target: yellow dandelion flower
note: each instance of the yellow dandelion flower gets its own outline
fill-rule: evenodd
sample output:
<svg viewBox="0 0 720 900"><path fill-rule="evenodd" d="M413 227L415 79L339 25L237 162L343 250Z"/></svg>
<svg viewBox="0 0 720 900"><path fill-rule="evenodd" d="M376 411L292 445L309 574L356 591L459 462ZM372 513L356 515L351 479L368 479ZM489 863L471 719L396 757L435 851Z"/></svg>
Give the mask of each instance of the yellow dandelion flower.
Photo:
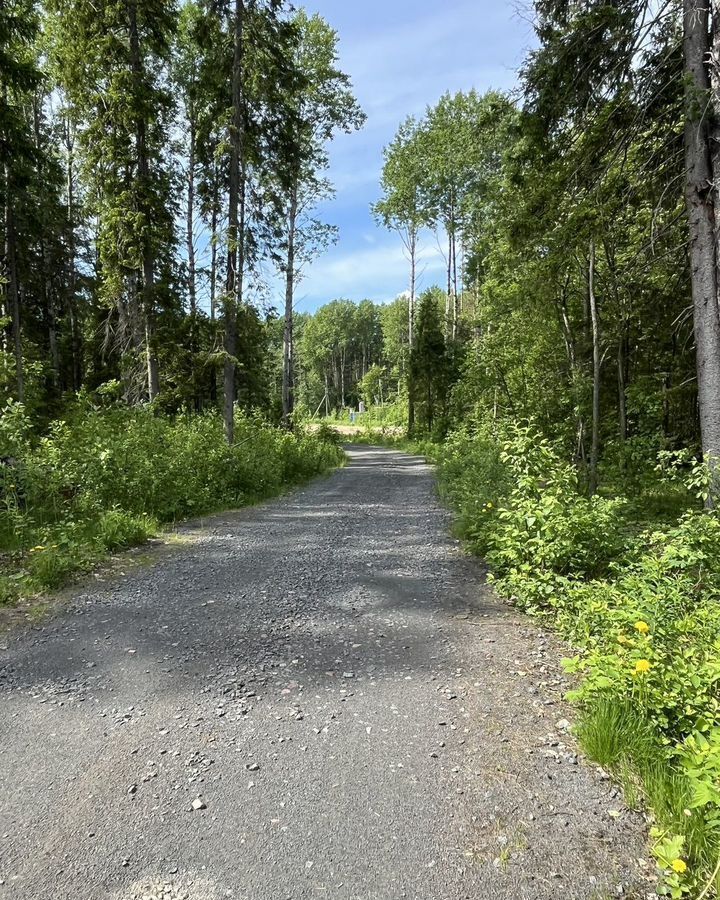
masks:
<svg viewBox="0 0 720 900"><path fill-rule="evenodd" d="M679 874L684 874L687 870L687 865L683 859L677 858L672 862L671 867L673 871Z"/></svg>
<svg viewBox="0 0 720 900"><path fill-rule="evenodd" d="M635 670L635 674L644 674L650 671L651 667L650 661L646 659L641 659L636 662Z"/></svg>
<svg viewBox="0 0 720 900"><path fill-rule="evenodd" d="M644 621L639 621L635 623L635 629L641 634L647 634L650 630L649 625Z"/></svg>

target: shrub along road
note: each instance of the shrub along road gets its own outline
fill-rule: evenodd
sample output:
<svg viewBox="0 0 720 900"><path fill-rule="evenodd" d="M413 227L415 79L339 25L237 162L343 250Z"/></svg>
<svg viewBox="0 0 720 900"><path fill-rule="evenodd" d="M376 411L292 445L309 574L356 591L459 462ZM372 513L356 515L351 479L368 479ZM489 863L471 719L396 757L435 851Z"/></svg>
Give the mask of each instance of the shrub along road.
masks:
<svg viewBox="0 0 720 900"><path fill-rule="evenodd" d="M648 892L643 821L623 809L611 784L577 758L566 729L559 647L529 620L502 604L483 586L481 569L448 537L448 517L437 502L432 471L419 459L386 450L357 448L350 466L272 503L187 526L189 545L151 566L77 593L68 609L44 626L2 638L0 656L0 898L74 900L153 898L276 900L326 897L335 900L423 900L645 897Z"/></svg>

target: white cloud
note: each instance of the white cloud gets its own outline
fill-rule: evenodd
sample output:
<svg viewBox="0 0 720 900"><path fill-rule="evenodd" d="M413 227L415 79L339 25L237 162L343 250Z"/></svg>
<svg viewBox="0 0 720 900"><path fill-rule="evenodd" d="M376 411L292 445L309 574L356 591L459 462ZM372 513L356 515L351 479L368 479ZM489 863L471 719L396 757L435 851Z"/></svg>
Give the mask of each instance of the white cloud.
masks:
<svg viewBox="0 0 720 900"><path fill-rule="evenodd" d="M357 97L369 119L360 134L339 135L330 147L330 177L336 188L336 198L320 208L321 217L340 226L339 244L309 268L298 290L299 306L307 310L338 296L387 300L404 291L408 285L409 269L399 237L375 228L369 208L380 196L380 178L383 162L382 151L406 115L420 115L446 91L508 89L516 84L515 72L531 39L531 27L515 13L516 0L455 0L441 5L432 0L364 0L364 4L352 4L344 0L305 0L309 11L321 13L339 33L340 67L350 75ZM443 255L432 236L427 235L419 268L421 288L445 281Z"/></svg>
<svg viewBox="0 0 720 900"><path fill-rule="evenodd" d="M297 292L298 298L298 307L315 306L315 301L343 297L356 300L368 298L379 302L392 299L407 289L409 274L409 264L400 241L391 239L370 248L363 248L348 252L336 253L318 261L309 269ZM418 256L419 287L428 286L441 279L446 264L438 248L428 242L421 249Z"/></svg>

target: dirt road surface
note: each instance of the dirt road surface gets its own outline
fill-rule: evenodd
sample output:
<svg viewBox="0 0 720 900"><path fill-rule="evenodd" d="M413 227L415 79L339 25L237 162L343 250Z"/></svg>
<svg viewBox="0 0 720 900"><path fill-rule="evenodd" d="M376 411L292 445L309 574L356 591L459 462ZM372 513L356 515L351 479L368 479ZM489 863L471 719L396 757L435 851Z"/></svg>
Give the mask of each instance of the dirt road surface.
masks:
<svg viewBox="0 0 720 900"><path fill-rule="evenodd" d="M381 449L355 448L348 467L273 502L185 528L187 544L153 564L79 590L66 609L41 626L0 637L0 897L15 900L215 900L229 896L238 900L543 900L648 896L643 822L623 808L613 786L579 758L567 729L559 646L537 626L493 597L478 566L449 535L449 518L436 497L432 470L419 459Z"/></svg>

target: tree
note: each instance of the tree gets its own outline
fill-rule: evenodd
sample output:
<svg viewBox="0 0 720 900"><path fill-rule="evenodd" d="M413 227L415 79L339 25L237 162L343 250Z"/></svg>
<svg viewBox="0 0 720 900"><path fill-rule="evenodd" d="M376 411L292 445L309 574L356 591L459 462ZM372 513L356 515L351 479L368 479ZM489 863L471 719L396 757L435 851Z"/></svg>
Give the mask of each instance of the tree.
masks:
<svg viewBox="0 0 720 900"><path fill-rule="evenodd" d="M303 266L323 251L335 236L335 230L317 219L312 212L319 202L332 196L332 187L323 174L328 168L327 144L339 130L348 133L362 125L364 118L353 95L348 77L337 68L337 35L319 15L309 16L302 9L293 16L292 72L283 100L285 108L282 151L284 162L278 169L275 181L279 231L283 236L283 253L280 265L285 281L283 360L283 422L289 428L294 406L293 314L295 285L301 276Z"/></svg>
<svg viewBox="0 0 720 900"><path fill-rule="evenodd" d="M157 275L163 261L172 252L174 240L174 210L171 202L172 164L165 152L169 142L169 122L172 111L172 100L165 81L176 14L173 0L125 0L119 3L108 0L49 0L48 6L52 14L53 52L74 120L79 121L84 175L98 225L97 239L103 298L116 312L118 340L126 356L126 391L129 397L154 399L161 389L155 333L159 309Z"/></svg>
<svg viewBox="0 0 720 900"><path fill-rule="evenodd" d="M569 150L579 132L594 133L595 154L592 158L594 184L604 181L600 155L621 159L633 142L644 144L647 150L646 170L654 181L664 178L661 206L678 195L678 186L683 183L688 223L699 420L703 455L714 474L717 470L720 441L720 385L717 263L714 230L720 203L717 144L718 29L711 22L711 5L690 0L683 2L681 20L675 4L654 4L646 0L615 4L600 0L578 5L566 0L545 0L537 3L540 48L532 54L525 72L529 98L537 120L561 150ZM685 171L678 172L677 136L684 130ZM713 495L718 493L718 475L713 474Z"/></svg>
<svg viewBox="0 0 720 900"><path fill-rule="evenodd" d="M686 77L685 136L686 197L690 242L690 261L696 350L699 411L703 453L713 473L713 487L709 500L713 501L720 492L720 329L717 224L720 211L720 158L717 146L717 119L708 113L717 106L717 70L710 68L710 59L715 67L720 54L720 32L714 28L711 36L708 3L700 0L683 0L683 47ZM716 81L714 100L711 91L711 72Z"/></svg>
<svg viewBox="0 0 720 900"><path fill-rule="evenodd" d="M400 236L410 264L408 311L408 341L411 349L414 343L417 283L417 259L420 232L423 227L431 224L431 217L426 190L428 177L426 153L426 132L413 117L409 117L400 127L393 141L384 151L384 162L381 184L383 198L375 204L373 209L375 216L385 227L396 231ZM409 391L408 426L410 433L414 427L414 411L413 394Z"/></svg>
<svg viewBox="0 0 720 900"><path fill-rule="evenodd" d="M424 293L420 299L415 344L410 353L410 384L409 389L414 398L418 421L425 431L432 433L438 426L445 414L448 386L448 363L440 309L438 292L431 290Z"/></svg>
<svg viewBox="0 0 720 900"><path fill-rule="evenodd" d="M0 167L3 213L2 277L4 314L10 325L15 371L15 386L17 398L23 402L25 390L19 274L18 267L18 235L15 211L27 185L28 171L36 160L23 104L40 79L34 55L33 45L38 33L38 22L33 3L28 0L0 0L0 154Z"/></svg>
<svg viewBox="0 0 720 900"><path fill-rule="evenodd" d="M422 125L413 117L409 117L401 124L393 141L384 150L384 163L381 180L382 198L372 207L376 218L387 228L395 231L400 235L410 263L408 323L409 341L413 345L417 281L417 259L419 235L422 228L431 224L431 215L427 193L428 170L426 133Z"/></svg>

